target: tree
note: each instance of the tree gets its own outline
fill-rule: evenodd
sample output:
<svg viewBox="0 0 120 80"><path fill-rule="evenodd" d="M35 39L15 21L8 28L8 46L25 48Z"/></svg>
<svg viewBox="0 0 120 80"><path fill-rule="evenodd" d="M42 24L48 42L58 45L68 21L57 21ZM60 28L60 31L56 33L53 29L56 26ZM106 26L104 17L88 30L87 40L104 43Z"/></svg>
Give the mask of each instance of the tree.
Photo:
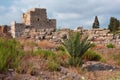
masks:
<svg viewBox="0 0 120 80"><path fill-rule="evenodd" d="M94 29L95 28L99 28L99 21L97 16L95 16L95 18L92 28Z"/></svg>
<svg viewBox="0 0 120 80"><path fill-rule="evenodd" d="M81 58L87 50L91 47L91 43L88 41L88 37L83 38L79 32L74 33L70 32L69 33L68 39L64 40L63 44L70 55L71 56L70 60L70 64L75 66L80 65L81 65L81 60L82 62Z"/></svg>
<svg viewBox="0 0 120 80"><path fill-rule="evenodd" d="M109 22L108 28L111 32L115 32L119 30L120 28L120 21L115 18L116 17L111 17L110 20L110 24Z"/></svg>
<svg viewBox="0 0 120 80"><path fill-rule="evenodd" d="M108 28L111 32L114 31L114 23L115 19L116 18L112 17L111 16L110 21Z"/></svg>

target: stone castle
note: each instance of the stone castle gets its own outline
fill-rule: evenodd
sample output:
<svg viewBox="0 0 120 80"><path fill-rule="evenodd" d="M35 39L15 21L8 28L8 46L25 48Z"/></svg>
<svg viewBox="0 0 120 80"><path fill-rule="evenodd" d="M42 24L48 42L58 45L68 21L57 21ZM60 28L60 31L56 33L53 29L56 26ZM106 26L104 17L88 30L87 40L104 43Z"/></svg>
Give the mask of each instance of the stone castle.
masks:
<svg viewBox="0 0 120 80"><path fill-rule="evenodd" d="M25 31L26 29L33 30L34 28L34 31L38 31L42 29L46 29L44 30L48 29L52 29L55 30L56 28L56 19L48 19L47 16L46 9L36 8L32 8L34 9L29 10L25 13L22 14L22 23L19 23L13 22L11 26L11 34L13 38L21 37Z"/></svg>

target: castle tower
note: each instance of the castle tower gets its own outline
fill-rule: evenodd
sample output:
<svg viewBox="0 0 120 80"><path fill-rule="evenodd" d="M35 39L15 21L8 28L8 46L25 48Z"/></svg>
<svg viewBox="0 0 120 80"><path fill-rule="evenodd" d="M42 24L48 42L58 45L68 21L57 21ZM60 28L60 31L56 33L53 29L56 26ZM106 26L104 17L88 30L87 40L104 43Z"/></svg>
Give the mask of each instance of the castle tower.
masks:
<svg viewBox="0 0 120 80"><path fill-rule="evenodd" d="M37 29L41 29L52 28L56 28L56 20L54 19L48 19L47 16L46 9L42 8L43 9L39 8L34 8L30 10L29 10L25 13L23 13L22 18L22 23L26 24L24 25L29 25Z"/></svg>
<svg viewBox="0 0 120 80"><path fill-rule="evenodd" d="M50 29L54 29L55 31L56 27L56 19L48 19L47 16L46 9L36 8L34 8L27 11L27 12L22 14L22 23L19 23L13 22L11 26L11 33L13 38L16 38L22 36L20 35L24 35L23 34L26 29L28 29L32 30L32 29L40 31L38 30L43 29L47 29L45 30Z"/></svg>

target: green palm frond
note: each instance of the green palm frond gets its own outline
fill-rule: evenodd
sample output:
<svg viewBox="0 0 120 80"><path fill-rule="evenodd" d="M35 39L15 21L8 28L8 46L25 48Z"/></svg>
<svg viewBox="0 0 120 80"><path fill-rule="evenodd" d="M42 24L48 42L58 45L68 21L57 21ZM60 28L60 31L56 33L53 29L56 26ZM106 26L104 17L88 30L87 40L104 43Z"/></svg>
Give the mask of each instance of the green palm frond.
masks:
<svg viewBox="0 0 120 80"><path fill-rule="evenodd" d="M84 39L81 34L78 32L75 33L69 32L69 36L68 39L64 40L63 44L68 52L72 57L77 57L81 58L84 53L90 48L91 44L88 40L88 37L84 37Z"/></svg>

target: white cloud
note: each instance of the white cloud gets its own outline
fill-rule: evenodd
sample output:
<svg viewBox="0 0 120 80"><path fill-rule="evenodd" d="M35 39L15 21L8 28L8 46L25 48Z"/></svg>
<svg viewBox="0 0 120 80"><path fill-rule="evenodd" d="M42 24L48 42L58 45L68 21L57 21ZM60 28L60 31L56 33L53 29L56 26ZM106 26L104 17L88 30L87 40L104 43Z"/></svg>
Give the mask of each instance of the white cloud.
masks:
<svg viewBox="0 0 120 80"><path fill-rule="evenodd" d="M75 19L80 17L80 14L74 13L58 13L56 17L58 19L64 20L71 19Z"/></svg>
<svg viewBox="0 0 120 80"><path fill-rule="evenodd" d="M119 12L120 14L120 0L87 0L75 0L77 1L71 0L13 0L13 1L11 0L12 4L11 5L6 7L6 5L2 6L0 6L0 11L1 9L0 16L0 24L8 24L14 20L20 22L20 20L22 12L26 12L28 8L29 9L35 7L47 8L47 13L49 18L56 18L57 20L57 26L68 26L74 28L78 26L84 26L86 28L91 27L94 20L94 16L98 16L100 23L101 27L103 26L107 27L107 26L109 22L109 18L112 16L114 16L120 19Z"/></svg>

